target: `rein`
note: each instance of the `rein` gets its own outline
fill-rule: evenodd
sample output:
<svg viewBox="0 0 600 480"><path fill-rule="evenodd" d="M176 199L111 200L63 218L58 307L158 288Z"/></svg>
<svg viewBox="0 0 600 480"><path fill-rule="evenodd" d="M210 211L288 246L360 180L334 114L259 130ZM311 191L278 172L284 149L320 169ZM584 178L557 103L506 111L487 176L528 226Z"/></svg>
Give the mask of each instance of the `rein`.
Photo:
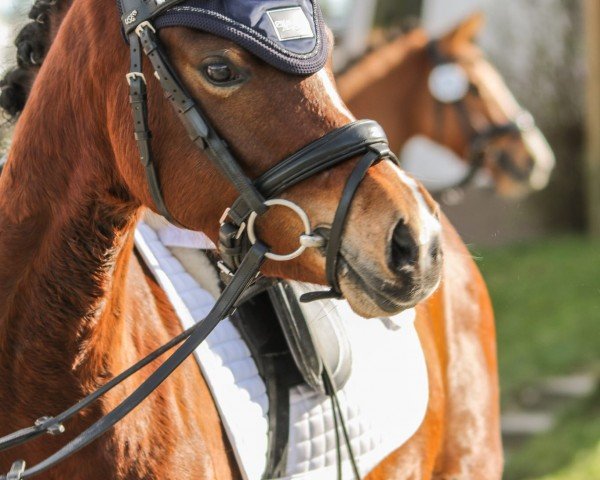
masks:
<svg viewBox="0 0 600 480"><path fill-rule="evenodd" d="M53 467L100 437L128 414L166 380L169 376L206 338L219 323L233 312L246 289L254 283L266 258L278 261L287 261L297 257L307 248L325 248L327 278L331 287L329 291L305 296L304 301L341 296L336 270L345 225L354 195L370 167L384 158L399 163L389 148L385 134L377 123L367 120L353 122L320 138L289 157L253 181L246 176L224 141L217 133L195 102L186 92L162 50L152 22L157 16L184 0L119 0L122 14L122 27L130 47L131 70L126 76L130 89L130 101L140 159L146 171L148 185L156 207L161 214L175 224L180 225L170 212L163 197L151 145L152 134L149 130L146 80L142 72L143 52L151 63L167 98L173 106L192 140L237 189L239 197L221 218L219 248L222 258L220 268L226 281L224 290L205 319L181 334L57 416L40 418L32 426L0 438L0 451L26 443L44 434L57 435L65 431L64 423L116 386L168 351L181 344L135 391L110 412L81 433L65 446L41 462L28 468L23 460L15 461L8 475L0 476L0 480L19 480L33 477ZM313 232L306 214L298 205L274 197L289 187L352 158L362 155L346 184L327 239ZM275 255L254 233L253 222L273 205L283 205L295 211L303 221L305 228L298 250L288 255ZM325 379L332 401L336 423L340 422L356 479L360 477L330 375L326 372ZM341 463L339 433L336 429L338 449L338 467Z"/></svg>
<svg viewBox="0 0 600 480"><path fill-rule="evenodd" d="M516 116L501 124L491 123L487 128L480 130L473 125L465 101L467 91L460 99L450 102L442 101L433 95L435 103L435 118L436 132L435 137L444 145L444 130L447 106L451 106L456 111L463 133L468 139L468 156L467 161L470 167L465 176L454 185L446 187L439 192L446 203L457 203L454 199L461 198L465 189L470 186L478 173L484 166L485 159L484 152L486 143L493 139L509 135L521 135L535 128L535 123L531 114L525 110L520 111ZM445 65L456 63L453 59L442 53L438 40L431 40L427 46L427 51L435 68ZM522 179L522 173L516 171L511 162L503 161L497 161L498 167L518 179Z"/></svg>

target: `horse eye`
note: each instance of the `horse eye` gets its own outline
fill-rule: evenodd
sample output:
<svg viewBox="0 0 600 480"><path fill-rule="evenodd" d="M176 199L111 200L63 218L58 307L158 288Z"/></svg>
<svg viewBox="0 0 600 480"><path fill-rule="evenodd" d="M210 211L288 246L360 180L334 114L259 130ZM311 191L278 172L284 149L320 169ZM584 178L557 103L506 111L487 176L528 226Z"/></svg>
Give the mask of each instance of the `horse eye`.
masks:
<svg viewBox="0 0 600 480"><path fill-rule="evenodd" d="M237 74L231 66L226 63L220 62L218 63L212 63L204 66L203 70L206 77L212 84L219 85L230 84L241 78L239 74Z"/></svg>

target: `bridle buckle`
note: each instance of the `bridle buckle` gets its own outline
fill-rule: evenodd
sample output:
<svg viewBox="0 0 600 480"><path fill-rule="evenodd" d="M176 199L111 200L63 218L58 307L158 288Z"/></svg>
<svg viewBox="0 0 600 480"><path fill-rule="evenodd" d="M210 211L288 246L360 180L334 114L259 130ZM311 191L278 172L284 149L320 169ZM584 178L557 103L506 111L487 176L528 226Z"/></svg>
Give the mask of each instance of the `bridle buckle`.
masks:
<svg viewBox="0 0 600 480"><path fill-rule="evenodd" d="M227 277L232 277L234 276L234 272L221 260L222 261L217 262L217 267L221 273L225 275Z"/></svg>
<svg viewBox="0 0 600 480"><path fill-rule="evenodd" d="M59 435L65 432L66 429L62 423L56 423L48 427L44 426L54 418L49 416L45 416L36 420L34 424L37 427L43 430L50 435L55 436Z"/></svg>
<svg viewBox="0 0 600 480"><path fill-rule="evenodd" d="M126 75L126 79L129 86L131 86L132 82L137 78L141 79L144 84L147 84L146 79L144 74L140 72L131 72L127 74Z"/></svg>
<svg viewBox="0 0 600 480"><path fill-rule="evenodd" d="M220 226L222 227L227 223L227 219L231 210L231 208L226 208L221 217L219 221ZM239 226L237 232L234 236L235 240L239 240L243 234L246 228L246 222L242 222ZM233 225L235 225L235 222L232 222Z"/></svg>
<svg viewBox="0 0 600 480"><path fill-rule="evenodd" d="M135 32L140 38L142 35L143 29L147 28L153 32L154 33L156 33L156 30L152 24L148 21L145 21L141 23L135 28Z"/></svg>
<svg viewBox="0 0 600 480"><path fill-rule="evenodd" d="M23 460L18 460L13 463L10 470L6 476L6 480L21 480L26 467L26 462Z"/></svg>
<svg viewBox="0 0 600 480"><path fill-rule="evenodd" d="M231 210L231 208L226 208L221 217L219 221L220 226L222 226L224 225Z"/></svg>

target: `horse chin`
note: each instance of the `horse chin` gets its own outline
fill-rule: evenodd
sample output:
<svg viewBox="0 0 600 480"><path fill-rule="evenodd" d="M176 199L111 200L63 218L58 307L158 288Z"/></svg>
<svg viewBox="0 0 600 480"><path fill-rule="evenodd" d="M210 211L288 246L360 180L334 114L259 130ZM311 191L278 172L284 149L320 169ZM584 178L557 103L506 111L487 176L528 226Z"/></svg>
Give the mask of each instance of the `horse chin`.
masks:
<svg viewBox="0 0 600 480"><path fill-rule="evenodd" d="M342 287L343 296L344 295L353 311L360 316L366 318L373 318L390 317L410 308L411 307L400 307L396 305L390 304L385 305L377 299L372 297L362 290L353 286Z"/></svg>
<svg viewBox="0 0 600 480"><path fill-rule="evenodd" d="M383 289L376 286L378 283L382 283L380 277L373 275L360 275L347 264L343 264L343 272L340 276L340 286L343 296L348 302L353 311L364 318L372 318L391 317L416 306L421 301L428 297L435 289L437 285L433 288L418 292L412 291L407 298L400 294L401 287L397 288L398 294L392 294L389 288Z"/></svg>

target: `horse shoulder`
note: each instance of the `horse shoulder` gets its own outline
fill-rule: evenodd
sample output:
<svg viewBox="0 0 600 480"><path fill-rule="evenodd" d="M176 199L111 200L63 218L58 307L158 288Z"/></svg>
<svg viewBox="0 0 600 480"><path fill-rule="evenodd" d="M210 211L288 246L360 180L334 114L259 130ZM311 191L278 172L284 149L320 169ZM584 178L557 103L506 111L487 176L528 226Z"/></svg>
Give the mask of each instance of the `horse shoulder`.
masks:
<svg viewBox="0 0 600 480"><path fill-rule="evenodd" d="M443 279L439 294L442 300L445 356L446 417L444 454L440 459L437 470L444 472L443 478L495 479L501 477L503 460L500 435L499 393L496 352L496 337L493 310L487 287L470 253L450 223L444 218L444 240L445 262Z"/></svg>
<svg viewBox="0 0 600 480"><path fill-rule="evenodd" d="M241 477L210 391L194 358L190 356L151 397L117 427L117 451L124 452L130 447L136 436L144 454L143 465L129 466L136 469L134 477L143 469L148 478L174 479L214 479L233 480ZM167 297L152 275L135 256L131 260L128 273L129 296L132 342L145 347L138 355L145 355L182 331L180 323ZM148 428L139 428L144 424ZM154 425L154 429L150 430L150 425Z"/></svg>

